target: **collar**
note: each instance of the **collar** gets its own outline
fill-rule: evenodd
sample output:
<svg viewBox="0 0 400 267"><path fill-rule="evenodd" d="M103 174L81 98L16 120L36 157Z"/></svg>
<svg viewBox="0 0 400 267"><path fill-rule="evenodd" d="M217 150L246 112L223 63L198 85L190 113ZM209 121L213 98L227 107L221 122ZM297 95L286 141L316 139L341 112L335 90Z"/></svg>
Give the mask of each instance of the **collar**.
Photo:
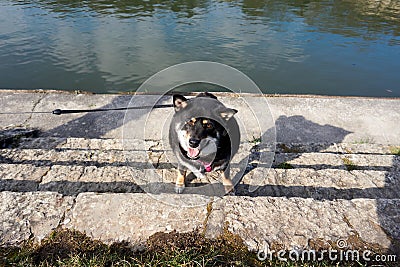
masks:
<svg viewBox="0 0 400 267"><path fill-rule="evenodd" d="M211 172L212 170L212 162L209 162L209 163L198 160L198 162L200 162L204 167L206 172Z"/></svg>

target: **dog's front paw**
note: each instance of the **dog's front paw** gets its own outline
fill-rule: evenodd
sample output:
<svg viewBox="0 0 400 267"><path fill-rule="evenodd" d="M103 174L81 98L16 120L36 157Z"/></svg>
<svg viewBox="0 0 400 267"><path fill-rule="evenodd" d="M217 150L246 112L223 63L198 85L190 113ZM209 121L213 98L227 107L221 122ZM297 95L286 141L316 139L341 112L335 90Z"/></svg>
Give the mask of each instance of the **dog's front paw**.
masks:
<svg viewBox="0 0 400 267"><path fill-rule="evenodd" d="M185 185L183 184L184 185L180 185L176 184L175 187L175 192L178 194L184 193L183 192L185 188Z"/></svg>
<svg viewBox="0 0 400 267"><path fill-rule="evenodd" d="M224 186L225 192L225 196L235 196L235 187L231 185L226 185L228 186Z"/></svg>
<svg viewBox="0 0 400 267"><path fill-rule="evenodd" d="M196 177L196 178L200 179L204 179L205 177L205 176L204 172L200 171L196 170L198 171L193 171L193 173Z"/></svg>

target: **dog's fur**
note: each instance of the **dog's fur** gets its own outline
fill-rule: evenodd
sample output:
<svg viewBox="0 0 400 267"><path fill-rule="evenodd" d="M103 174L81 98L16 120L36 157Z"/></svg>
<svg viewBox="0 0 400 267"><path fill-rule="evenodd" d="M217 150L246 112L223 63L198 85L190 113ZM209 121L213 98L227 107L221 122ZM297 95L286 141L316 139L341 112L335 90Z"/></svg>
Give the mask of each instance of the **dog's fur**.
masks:
<svg viewBox="0 0 400 267"><path fill-rule="evenodd" d="M233 116L237 113L237 110L225 107L213 94L207 93L201 93L194 98L188 99L181 95L173 95L173 102L175 112L170 126L169 135L169 141L173 151L178 160L178 176L175 185L176 193L182 193L184 189L185 185L186 170L190 170L195 176L199 178L203 177L205 172L220 170L222 171L222 182L225 188L225 193L234 194L234 186L229 177L229 164L231 159L238 149L240 141L240 133L238 124Z"/></svg>

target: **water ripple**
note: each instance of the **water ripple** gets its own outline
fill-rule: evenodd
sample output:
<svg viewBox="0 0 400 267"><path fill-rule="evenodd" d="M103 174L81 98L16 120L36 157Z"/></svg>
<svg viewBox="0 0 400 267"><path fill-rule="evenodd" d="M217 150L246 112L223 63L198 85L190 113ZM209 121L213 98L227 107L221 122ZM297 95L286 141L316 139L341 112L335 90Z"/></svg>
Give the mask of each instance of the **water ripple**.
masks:
<svg viewBox="0 0 400 267"><path fill-rule="evenodd" d="M267 93L298 93L297 88L307 88L300 93L344 94L388 96L382 88L390 88L390 96L400 96L400 79L397 73L400 68L400 2L392 0L384 1L361 0L353 1L326 0L322 1L265 1L261 0L217 1L161 1L157 0L139 1L112 1L44 0L38 1L9 0L0 2L0 87L20 88L26 86L32 87L94 90L102 92L110 90L132 90L137 88L146 78L168 66L186 61L201 60L210 60L232 65L252 77ZM269 88L278 88L272 92Z"/></svg>

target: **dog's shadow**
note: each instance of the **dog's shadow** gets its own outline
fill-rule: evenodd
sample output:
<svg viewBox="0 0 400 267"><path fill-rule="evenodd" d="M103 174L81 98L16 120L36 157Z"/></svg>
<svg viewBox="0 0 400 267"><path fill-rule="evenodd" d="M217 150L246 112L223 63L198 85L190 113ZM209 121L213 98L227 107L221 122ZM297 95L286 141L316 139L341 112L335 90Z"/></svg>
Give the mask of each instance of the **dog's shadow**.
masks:
<svg viewBox="0 0 400 267"><path fill-rule="evenodd" d="M347 135L351 132L341 128L330 125L321 125L306 119L302 116L280 116L275 122L275 127L266 131L260 139L263 140L272 140L276 132L276 144L257 144L251 147L246 156L238 164L234 164L232 167L238 166L243 168L244 165L245 170L239 170L232 179L236 185L236 190L238 195L249 195L253 196L262 195L260 191L249 192L249 185L241 182L248 173L256 168L277 168L281 163L278 156L280 152L297 152L285 154L285 161L289 161L301 156L302 151L290 148L294 144L305 146L312 146L315 152L321 151L327 148L333 144L342 142ZM272 156L266 157L267 161L260 161L260 151L264 147L270 148L267 152ZM264 184L257 184L254 186L262 187Z"/></svg>

